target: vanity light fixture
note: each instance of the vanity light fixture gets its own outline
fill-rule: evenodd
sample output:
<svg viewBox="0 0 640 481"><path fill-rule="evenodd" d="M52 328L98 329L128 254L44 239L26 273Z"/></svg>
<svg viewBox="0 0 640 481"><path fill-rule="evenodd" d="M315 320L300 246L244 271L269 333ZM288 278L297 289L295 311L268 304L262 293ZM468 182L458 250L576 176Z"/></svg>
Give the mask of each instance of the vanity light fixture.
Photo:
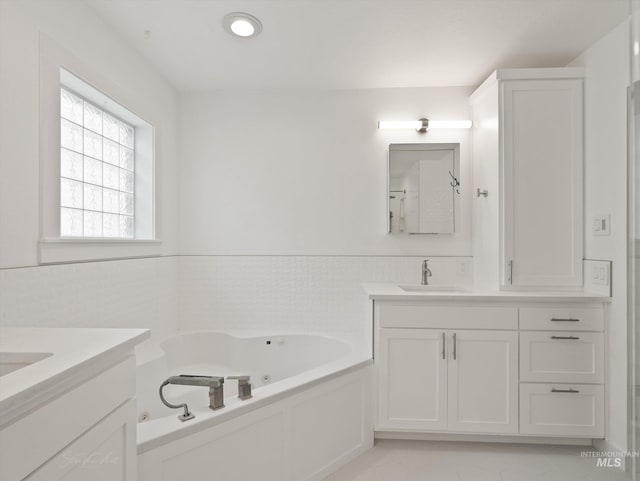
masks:
<svg viewBox="0 0 640 481"><path fill-rule="evenodd" d="M416 121L378 121L378 129L415 129L421 133L425 133L429 130L434 129L468 129L472 127L472 120L431 120L424 118L422 118Z"/></svg>
<svg viewBox="0 0 640 481"><path fill-rule="evenodd" d="M256 17L247 13L239 12L234 12L228 14L223 17L223 26L228 32L236 36L246 38L253 37L259 34L262 30L262 24Z"/></svg>

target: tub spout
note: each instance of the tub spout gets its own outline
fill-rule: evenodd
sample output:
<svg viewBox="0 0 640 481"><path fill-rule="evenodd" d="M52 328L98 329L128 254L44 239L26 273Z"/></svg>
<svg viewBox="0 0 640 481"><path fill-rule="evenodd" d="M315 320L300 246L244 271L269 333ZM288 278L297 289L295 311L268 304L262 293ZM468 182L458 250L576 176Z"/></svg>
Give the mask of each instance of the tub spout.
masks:
<svg viewBox="0 0 640 481"><path fill-rule="evenodd" d="M210 409L215 410L220 409L224 407L224 395L223 391L224 377L212 376L182 375L172 376L163 382L160 388L160 397L162 402L167 406L175 409L184 408L184 413L178 417L182 422L195 417L189 410L186 403L180 404L172 404L166 401L163 394L163 388L169 384L181 385L204 386L209 387Z"/></svg>

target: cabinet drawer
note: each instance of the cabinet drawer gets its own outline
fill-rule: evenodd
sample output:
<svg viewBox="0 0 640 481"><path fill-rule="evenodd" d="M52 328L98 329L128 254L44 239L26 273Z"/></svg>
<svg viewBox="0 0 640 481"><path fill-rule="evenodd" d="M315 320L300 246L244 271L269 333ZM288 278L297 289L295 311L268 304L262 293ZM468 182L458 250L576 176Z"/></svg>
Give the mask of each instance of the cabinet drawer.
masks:
<svg viewBox="0 0 640 481"><path fill-rule="evenodd" d="M604 438L604 386L600 385L560 384L520 384L520 434L600 438Z"/></svg>
<svg viewBox="0 0 640 481"><path fill-rule="evenodd" d="M602 383L604 379L604 341L602 333L589 333L570 331L548 331L544 332L520 332L520 381L529 382L560 382L583 383Z"/></svg>
<svg viewBox="0 0 640 481"><path fill-rule="evenodd" d="M489 329L516 330L518 325L517 308L513 307L489 307L467 306L455 307L407 303L377 302L375 306L375 313L379 327L420 328L467 329Z"/></svg>
<svg viewBox="0 0 640 481"><path fill-rule="evenodd" d="M565 330L604 331L604 310L600 307L593 308L577 307L561 307L559 308L520 308L520 329L527 330Z"/></svg>

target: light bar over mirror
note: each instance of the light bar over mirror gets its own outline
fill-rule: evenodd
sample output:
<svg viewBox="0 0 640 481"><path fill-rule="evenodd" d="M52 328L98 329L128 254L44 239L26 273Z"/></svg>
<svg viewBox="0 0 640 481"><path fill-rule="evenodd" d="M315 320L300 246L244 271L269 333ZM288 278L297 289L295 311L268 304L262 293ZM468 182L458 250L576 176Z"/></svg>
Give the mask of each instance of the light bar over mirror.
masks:
<svg viewBox="0 0 640 481"><path fill-rule="evenodd" d="M378 129L414 129L420 133L424 133L432 129L468 129L472 127L472 120L430 120L422 117L421 119L413 121L378 121Z"/></svg>

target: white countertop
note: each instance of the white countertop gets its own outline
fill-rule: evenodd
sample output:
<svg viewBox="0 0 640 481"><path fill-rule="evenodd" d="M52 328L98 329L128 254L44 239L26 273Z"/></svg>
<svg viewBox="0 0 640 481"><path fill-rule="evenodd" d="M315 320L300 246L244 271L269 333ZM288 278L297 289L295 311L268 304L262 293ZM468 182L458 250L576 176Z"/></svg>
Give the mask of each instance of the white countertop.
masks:
<svg viewBox="0 0 640 481"><path fill-rule="evenodd" d="M104 363L112 363L119 357L124 358L128 351L132 351L134 346L150 336L150 331L146 329L69 328L0 328L0 362L2 357L33 353L51 354L50 356L0 377L0 425L9 421L21 412L43 403L92 375L97 374L97 370L108 367Z"/></svg>
<svg viewBox="0 0 640 481"><path fill-rule="evenodd" d="M444 301L458 300L463 301L490 301L531 302L611 302L611 297L602 294L579 291L483 291L475 290L471 287L464 287L460 290L414 291L406 291L399 286L404 284L384 283L364 283L363 287L369 298L373 300Z"/></svg>

